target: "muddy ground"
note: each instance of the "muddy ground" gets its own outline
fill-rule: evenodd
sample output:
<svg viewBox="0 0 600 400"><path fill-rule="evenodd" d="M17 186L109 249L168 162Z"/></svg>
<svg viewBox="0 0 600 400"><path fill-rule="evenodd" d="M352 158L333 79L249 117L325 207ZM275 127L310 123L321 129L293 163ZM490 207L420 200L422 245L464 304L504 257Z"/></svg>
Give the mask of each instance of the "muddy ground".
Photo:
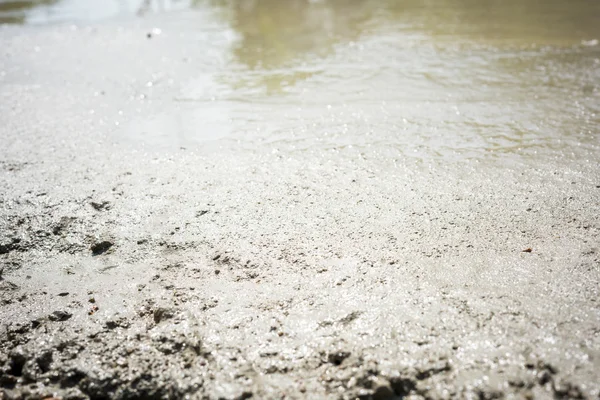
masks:
<svg viewBox="0 0 600 400"><path fill-rule="evenodd" d="M125 27L108 24L85 30L72 27L2 28L0 36L0 216L0 398L127 399L197 398L222 399L563 398L600 399L600 177L595 146L551 160L422 160L346 148L339 150L276 151L269 143L248 146L232 141L207 141L193 146L144 146L128 138L123 127L162 111L177 110L182 83L195 67L180 61L187 50L174 36L151 37L151 21ZM148 85L156 68L164 72L155 88Z"/></svg>

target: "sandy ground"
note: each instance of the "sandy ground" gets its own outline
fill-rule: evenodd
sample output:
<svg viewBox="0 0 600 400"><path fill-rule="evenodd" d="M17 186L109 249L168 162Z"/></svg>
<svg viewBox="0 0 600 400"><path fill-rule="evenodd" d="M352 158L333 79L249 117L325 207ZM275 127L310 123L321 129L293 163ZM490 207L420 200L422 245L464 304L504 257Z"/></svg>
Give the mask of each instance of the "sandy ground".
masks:
<svg viewBox="0 0 600 400"><path fill-rule="evenodd" d="M218 399L321 398L325 399L458 398L600 398L600 319L599 288L600 180L597 151L583 150L574 157L536 162L421 162L353 151L276 153L266 144L250 150L216 141L192 148L144 149L118 135L127 123L173 106L181 76L189 76L192 66L171 62L180 48L145 37L151 26L137 25L126 29L107 26L81 32L70 28L3 28L0 32L0 240L0 398L129 399L195 398ZM168 72L149 100L138 101L156 65ZM148 51L150 45L161 48L157 54Z"/></svg>

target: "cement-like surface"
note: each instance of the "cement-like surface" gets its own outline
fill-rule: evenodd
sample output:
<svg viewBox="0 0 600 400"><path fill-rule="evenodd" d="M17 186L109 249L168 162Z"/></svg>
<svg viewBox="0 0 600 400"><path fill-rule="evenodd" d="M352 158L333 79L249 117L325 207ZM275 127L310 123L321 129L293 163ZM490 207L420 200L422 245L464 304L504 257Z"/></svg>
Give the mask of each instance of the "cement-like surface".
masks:
<svg viewBox="0 0 600 400"><path fill-rule="evenodd" d="M193 68L174 56L192 45L176 46L178 35L148 38L153 21L120 27L108 24L78 31L69 27L3 28L0 34L0 142L0 398L252 398L267 399L292 398L599 398L600 394L600 202L600 179L597 148L588 145L563 158L511 163L414 159L346 148L335 150L278 151L270 144L243 145L217 137L188 146L139 145L129 135L141 122L171 113L185 115L180 82L191 80ZM144 92L157 69L166 71L151 93Z"/></svg>

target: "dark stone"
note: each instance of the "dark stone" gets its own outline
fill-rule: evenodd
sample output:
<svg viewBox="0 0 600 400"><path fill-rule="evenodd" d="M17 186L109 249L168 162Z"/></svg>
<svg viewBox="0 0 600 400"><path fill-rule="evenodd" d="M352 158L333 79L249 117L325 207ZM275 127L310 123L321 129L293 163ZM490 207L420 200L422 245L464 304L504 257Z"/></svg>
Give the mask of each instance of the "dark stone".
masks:
<svg viewBox="0 0 600 400"><path fill-rule="evenodd" d="M42 372L43 373L45 373L49 371L53 360L53 356L52 351L45 351L44 353L39 356L36 360L38 366Z"/></svg>
<svg viewBox="0 0 600 400"><path fill-rule="evenodd" d="M115 244L109 241L101 241L103 242L96 243L92 245L90 249L92 250L93 255L100 255L104 253L114 245Z"/></svg>
<svg viewBox="0 0 600 400"><path fill-rule="evenodd" d="M159 308L154 311L153 317L156 324L164 320L171 319L174 315L173 310L172 310L165 308Z"/></svg>
<svg viewBox="0 0 600 400"><path fill-rule="evenodd" d="M22 376L24 366L26 362L26 357L22 353L16 352L11 354L9 364L9 369L8 373L13 376L18 377Z"/></svg>
<svg viewBox="0 0 600 400"><path fill-rule="evenodd" d="M9 389L13 389L16 385L18 379L14 376L7 374L2 374L4 375L0 375L0 387L6 388Z"/></svg>
<svg viewBox="0 0 600 400"><path fill-rule="evenodd" d="M390 379L390 383L394 392L398 396L405 396L409 395L412 391L416 389L416 380L406 377L394 377Z"/></svg>
<svg viewBox="0 0 600 400"><path fill-rule="evenodd" d="M238 400L245 400L249 399L253 397L253 393L249 391L245 391L240 394L240 395L235 398Z"/></svg>
<svg viewBox="0 0 600 400"><path fill-rule="evenodd" d="M386 400L394 398L395 394L390 384L387 380L377 379L374 383L372 399L375 400Z"/></svg>
<svg viewBox="0 0 600 400"><path fill-rule="evenodd" d="M337 366L341 365L341 364L345 359L349 357L351 353L350 352L342 351L336 351L338 352L330 353L328 356L328 361L333 364Z"/></svg>
<svg viewBox="0 0 600 400"><path fill-rule="evenodd" d="M112 330L118 328L118 327L127 329L130 325L129 321L125 318L123 317L119 317L121 318L118 318L106 321L105 326L107 329Z"/></svg>
<svg viewBox="0 0 600 400"><path fill-rule="evenodd" d="M90 204L95 210L99 211L106 210L110 209L110 204L108 201L104 201L100 203L96 202L91 202Z"/></svg>
<svg viewBox="0 0 600 400"><path fill-rule="evenodd" d="M52 321L65 321L71 318L72 314L68 312L59 310L60 311L55 311L51 314L50 314L48 318Z"/></svg>

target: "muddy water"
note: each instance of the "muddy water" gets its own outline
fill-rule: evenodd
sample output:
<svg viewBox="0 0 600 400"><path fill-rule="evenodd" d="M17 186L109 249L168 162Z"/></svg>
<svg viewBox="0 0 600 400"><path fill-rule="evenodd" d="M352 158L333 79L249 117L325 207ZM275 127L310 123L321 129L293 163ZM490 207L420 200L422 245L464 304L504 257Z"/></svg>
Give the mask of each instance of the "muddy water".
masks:
<svg viewBox="0 0 600 400"><path fill-rule="evenodd" d="M593 162L599 148L600 112L600 2L593 0L502 1L452 0L422 1L278 0L228 1L101 1L0 2L0 17L4 22L101 24L108 20L125 24L138 18L153 18L159 26L162 19L194 25L198 52L189 56L199 64L195 75L185 78L178 95L168 100L160 112L137 119L120 128L118 137L144 141L153 146L193 147L214 140L254 149L265 146L274 152L294 152L351 151L363 156L466 160L527 161L561 159L583 159ZM201 61L208 54L211 61Z"/></svg>

